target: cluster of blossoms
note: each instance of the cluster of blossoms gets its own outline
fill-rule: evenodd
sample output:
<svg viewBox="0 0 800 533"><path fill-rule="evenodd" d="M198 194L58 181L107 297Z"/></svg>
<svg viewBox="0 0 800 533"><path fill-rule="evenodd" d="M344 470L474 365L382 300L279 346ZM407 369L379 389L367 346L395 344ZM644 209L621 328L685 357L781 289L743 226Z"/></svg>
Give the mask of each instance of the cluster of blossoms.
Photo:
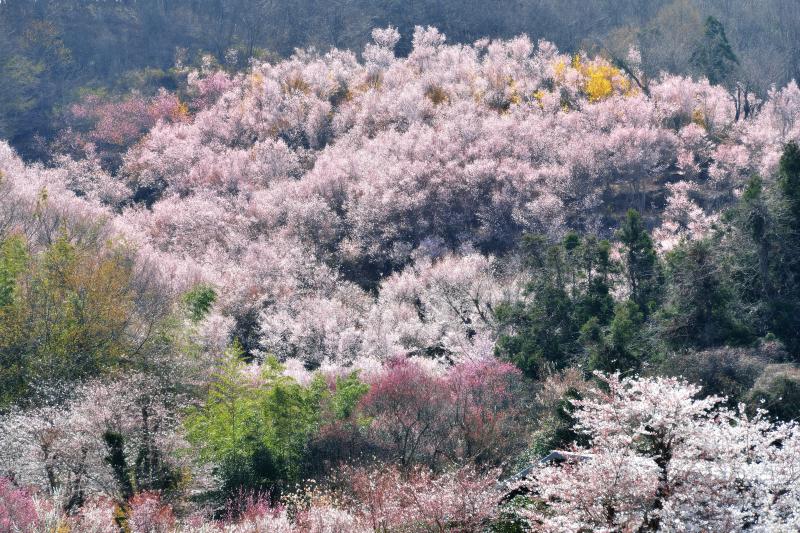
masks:
<svg viewBox="0 0 800 533"><path fill-rule="evenodd" d="M133 374L116 384L90 381L58 401L4 413L0 430L0 463L15 479L0 479L0 527L57 529L64 520L76 531L105 531L123 517L131 531L369 531L424 527L441 531L455 520L464 531L479 530L498 510L495 473L445 468L471 462L490 470L524 446L520 371L491 357L499 333L494 309L527 298L525 266L509 253L525 232L559 239L573 229L609 237L622 207L637 207L653 225L661 251L707 233L754 172L773 180L784 142L800 139L800 89L795 83L771 91L754 116L740 121L725 89L702 80L665 74L645 87L602 57L562 54L549 42L532 43L527 37L450 46L435 28L416 28L408 57L396 58L397 30L377 29L363 53L302 51L275 64L255 62L247 72L232 75L207 66L189 76L186 104L170 93L112 104L90 99L72 111L83 133L66 132L61 142L78 147L44 164L25 164L4 144L0 144L0 235L22 234L33 250L45 248L66 228L72 241L119 242L133 247L134 280L152 280L173 303L194 286L214 287L208 310L187 327L193 346L215 358L235 335L256 365L269 353L286 362L284 377L308 386L315 368L330 382L357 369L369 389L353 410L371 423L354 433L398 464L400 470L343 469L344 486L306 493L280 507L257 502L225 522L177 513L164 487L147 486L148 480L174 477L175 485L213 477L188 460L180 416L187 402L179 388L209 388L208 368L219 361L167 360L171 384ZM523 512L532 526L545 530L765 530L797 525L798 428L791 424L775 426L762 415L722 408L718 398L697 399L698 389L674 379L605 378L606 389L575 402L577 427L590 444L574 451L579 460L537 469L522 486L541 504ZM344 423L321 430L308 446L336 448L350 428ZM126 485L119 465L140 469L136 490ZM22 488L30 486L59 497L52 502ZM61 509L81 510L66 518Z"/></svg>
<svg viewBox="0 0 800 533"><path fill-rule="evenodd" d="M513 286L514 272L496 272L492 258L510 250L525 231L559 237L573 229L608 234L615 222L603 205L638 208L655 221L657 242L666 251L681 239L704 235L714 223L716 211L731 201L751 174L773 175L783 142L800 137L800 90L795 83L771 91L754 118L738 121L728 91L705 81L667 74L645 86L601 57L563 55L549 42L532 43L527 37L450 46L436 29L418 27L408 57L394 56L399 34L393 28L375 30L360 59L350 51L302 51L275 64L254 62L247 72L231 75L209 64L189 74L184 103L169 93L112 104L90 99L73 109L76 119L89 120L94 126L72 140L82 145L82 158L57 157L54 169L26 168L6 153L0 167L20 188L46 187L51 199L59 189L88 201L77 210L113 208L113 225L146 253L190 284L201 280L215 286L220 297L213 322L214 335L224 336L224 326L250 329L253 338L246 349L300 358L311 364L440 349L450 353L486 353L495 337L484 311L508 296L499 287ZM124 147L119 168L107 170L102 147L115 143ZM634 60L627 72L637 73Z"/></svg>
<svg viewBox="0 0 800 533"><path fill-rule="evenodd" d="M177 452L189 446L184 439L178 415L170 404L174 399L158 389L158 384L143 376L130 376L113 383L91 383L71 391L67 400L59 399L52 390L53 400L35 408L13 410L2 417L0 440L3 444L0 456L4 471L13 472L16 481L24 486L35 486L49 493L59 495L60 503L70 508L83 502L88 495L97 495L118 500L124 499L118 474L109 458L109 447L118 441L124 448L119 449L120 459L131 465L145 461L147 465L139 483L145 485L166 471L190 473L190 460Z"/></svg>
<svg viewBox="0 0 800 533"><path fill-rule="evenodd" d="M88 97L71 108L71 118L76 121L84 121L92 125L84 142L125 146L130 145L153 127L158 121L178 122L187 117L188 109L172 94L162 89L157 96L148 99L137 95L118 103L101 101L99 97L93 96Z"/></svg>
<svg viewBox="0 0 800 533"><path fill-rule="evenodd" d="M588 437L588 446L560 454L565 462L534 467L527 478L513 485L514 493L526 492L533 501L515 511L537 531L704 531L775 531L799 527L797 478L800 474L800 443L796 423L772 424L760 412L752 416L721 406L721 397L698 398L699 388L675 378L624 378L601 375L604 390L588 389L583 400L574 400L577 432ZM127 500L100 495L87 496L79 512L66 516L60 511L63 501L39 496L0 477L0 524L13 530L32 531L41 526L67 524L81 531L114 531L115 520L123 516L131 532L162 532L329 531L444 530L479 531L497 516L507 487L496 482L497 471L462 467L438 475L425 468L343 466L322 486L309 481L302 489L287 496L278 505L254 494L237 497L227 518L218 522L202 514L190 514L179 520L168 501L158 492L141 491ZM377 394L387 393L377 385Z"/></svg>
<svg viewBox="0 0 800 533"><path fill-rule="evenodd" d="M720 407L724 399L716 397L699 398L700 388L674 378L622 378L618 375L600 376L608 391L597 391L587 399L574 401L576 429L590 439L588 448L577 448L565 463L536 469L524 484L543 506L526 510L529 520L541 531L580 531L585 530L622 531L770 531L795 529L799 526L797 481L800 474L800 434L795 423L774 425L760 412L749 417L744 411Z"/></svg>
<svg viewBox="0 0 800 533"><path fill-rule="evenodd" d="M0 525L4 531L18 531L24 533L45 530L65 530L89 533L113 533L119 530L118 519L124 515L124 529L133 533L254 533L267 531L277 533L320 533L343 532L364 533L376 531L445 531L455 527L460 531L478 531L497 515L500 492L497 484L491 475L481 475L468 468L437 476L428 471L420 469L404 474L395 468L382 471L361 468L345 468L339 474L349 477L346 490L323 490L310 481L302 490L288 498L284 504L274 505L267 497L244 494L231 504L227 517L221 520L214 520L202 514L191 515L181 521L177 519L171 505L154 492L142 492L123 504L127 512L123 515L119 504L108 498L95 498L86 502L78 513L65 516L51 501L14 486L5 478L0 478Z"/></svg>
<svg viewBox="0 0 800 533"><path fill-rule="evenodd" d="M164 498L164 505L175 501L184 489L207 490L216 482L212 471L186 451L190 449L181 416L190 401L180 392L188 384L185 375L198 376L198 369L184 370L177 362L163 379L134 374L109 382L92 381L81 387L48 390L49 398L32 407L16 407L0 417L0 475L11 475L18 486L35 488L33 501L48 503L36 515L66 510L87 520L105 516L101 510L117 509L131 520L174 520L173 512L164 510L152 498ZM427 505L458 505L458 501L439 501L452 496L453 485L477 483L494 492L497 475L493 469L524 448L528 420L524 417L525 388L519 369L493 358L459 364L449 368L425 358L393 360L385 365L362 365L363 382L369 390L347 415L319 424L307 446L333 463L350 460L369 452L397 464L402 471L382 472L386 477L381 489L419 496L421 487L430 485ZM368 483L378 473L359 469L339 476L354 483L346 509L350 512L363 491L377 489ZM237 387L264 387L260 374L245 368L236 377ZM34 512L27 502L31 495L17 490L10 515ZM343 367L323 367L320 377L332 386L347 375ZM285 376L307 387L314 378L307 371L288 368ZM409 512L405 503L393 511L387 508L379 511L397 521L413 518L393 514ZM461 471L434 476L433 472L449 472L453 465L480 465L481 471ZM479 497L463 487L459 498ZM387 506L395 497L376 494ZM443 521L449 512L447 508L438 510ZM428 511L418 508L415 516L425 516ZM51 495L49 500L38 500L39 494ZM474 502L462 512L472 512ZM414 481L413 489L402 484ZM358 421L371 420L368 426Z"/></svg>

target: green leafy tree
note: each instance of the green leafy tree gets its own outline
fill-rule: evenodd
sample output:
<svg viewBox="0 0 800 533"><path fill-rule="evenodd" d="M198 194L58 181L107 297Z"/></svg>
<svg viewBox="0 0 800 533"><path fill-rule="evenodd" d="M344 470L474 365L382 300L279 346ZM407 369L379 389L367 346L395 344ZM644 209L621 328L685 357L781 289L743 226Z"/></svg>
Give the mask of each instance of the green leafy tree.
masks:
<svg viewBox="0 0 800 533"><path fill-rule="evenodd" d="M336 381L336 388L330 399L330 409L333 420L344 420L350 418L355 412L359 402L369 391L369 386L360 380L357 372L353 372L345 377L338 377Z"/></svg>
<svg viewBox="0 0 800 533"><path fill-rule="evenodd" d="M759 176L753 176L747 185L737 205L723 216L720 232L723 237L716 258L733 291L735 298L733 302L736 314L749 323L757 334L762 335L774 329L780 305L776 288L780 286L780 273L776 268L776 261L780 255L777 219L769 192Z"/></svg>
<svg viewBox="0 0 800 533"><path fill-rule="evenodd" d="M770 269L771 255L771 245L772 217L764 197L763 188L763 183L760 177L754 176L750 181L742 196L741 205L742 222L752 240L755 245L758 264L759 279L762 296L768 300L774 295Z"/></svg>
<svg viewBox="0 0 800 533"><path fill-rule="evenodd" d="M261 440L274 459L278 467L279 481L291 482L299 480L308 443L322 422L321 413L323 399L328 395L328 389L323 377L317 374L308 387L303 387L293 379L283 375L281 366L274 359L267 362L263 375L266 384L262 387L261 407L263 415Z"/></svg>
<svg viewBox="0 0 800 533"><path fill-rule="evenodd" d="M779 177L778 182L781 193L788 207L790 216L800 228L800 148L796 142L792 141L787 143L782 154L779 165Z"/></svg>
<svg viewBox="0 0 800 533"><path fill-rule="evenodd" d="M183 295L183 301L187 309L190 319L194 322L198 322L208 315L216 300L217 296L213 287L203 284L199 284Z"/></svg>
<svg viewBox="0 0 800 533"><path fill-rule="evenodd" d="M497 347L498 354L510 360L529 376L538 376L546 365L561 367L567 365L570 355L576 351L578 328L572 320L573 305L568 291L566 265L563 246L548 244L542 236L526 236L523 244L527 263L532 272L532 280L526 288L526 293L530 298L529 302L522 301L497 307L496 315L505 332L499 339Z"/></svg>
<svg viewBox="0 0 800 533"><path fill-rule="evenodd" d="M18 235L14 235L0 241L0 307L4 307L13 303L18 278L24 270L28 260L28 256L24 238Z"/></svg>
<svg viewBox="0 0 800 533"><path fill-rule="evenodd" d="M257 382L245 377L242 349L235 344L227 353L215 376L203 405L189 411L186 422L189 439L198 450L201 461L212 465L221 482L224 493L232 494L243 488L272 491L276 495L289 484L299 481L306 467L310 442L324 423L350 416L368 387L354 374L337 380L336 388L332 392L322 376L318 373L307 387L284 375L282 365L270 356L262 365L261 374Z"/></svg>
<svg viewBox="0 0 800 533"><path fill-rule="evenodd" d="M60 110L72 97L71 85L75 80L75 67L71 52L64 42L61 28L51 20L33 19L21 28L14 28L11 47L0 54L0 136L6 137L23 146L28 154L45 158L47 154L33 152L36 135L48 136L53 134Z"/></svg>
<svg viewBox="0 0 800 533"><path fill-rule="evenodd" d="M594 316L602 323L607 323L613 314L614 301L611 295L612 283L612 276L617 270L617 266L610 256L611 247L609 241L597 239L593 234L584 238L582 242L577 242L576 253L572 253L568 260L574 265L571 269L573 273L572 296L575 306L575 321L580 324L584 324Z"/></svg>
<svg viewBox="0 0 800 533"><path fill-rule="evenodd" d="M225 353L222 363L213 378L203 406L190 411L186 420L188 437L196 446L201 461L215 465L215 474L222 479L224 488L231 491L243 486L256 486L272 482L276 476L275 467L259 438L261 420L259 406L259 391L244 379L240 347L234 345Z"/></svg>
<svg viewBox="0 0 800 533"><path fill-rule="evenodd" d="M770 310L771 332L778 336L786 345L788 350L796 356L800 355L800 147L793 141L785 146L779 165L778 188L779 195L772 210L776 236L764 244L767 249L764 253L772 254L764 260L769 266L768 286L770 293L765 295Z"/></svg>
<svg viewBox="0 0 800 533"><path fill-rule="evenodd" d="M26 395L36 383L79 380L98 375L127 361L143 344L133 342L129 329L137 313L136 308L132 264L122 251L111 249L99 251L71 243L66 233L62 233L49 247L38 253L28 253L20 237L9 237L0 248L0 312L0 405L6 405Z"/></svg>
<svg viewBox="0 0 800 533"><path fill-rule="evenodd" d="M634 302L627 300L618 304L615 309L614 317L607 328L601 328L596 321L588 321L581 330L582 343L587 347L589 354L589 369L606 372L612 372L621 371L626 372L639 369L647 351L647 344L643 336L645 324L644 317L639 308Z"/></svg>

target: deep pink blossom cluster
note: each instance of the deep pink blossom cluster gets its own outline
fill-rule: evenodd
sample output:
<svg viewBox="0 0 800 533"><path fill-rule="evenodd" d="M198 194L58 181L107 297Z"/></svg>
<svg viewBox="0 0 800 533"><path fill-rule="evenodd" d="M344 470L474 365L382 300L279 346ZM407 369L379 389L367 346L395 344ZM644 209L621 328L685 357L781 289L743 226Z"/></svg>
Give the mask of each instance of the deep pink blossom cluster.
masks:
<svg viewBox="0 0 800 533"><path fill-rule="evenodd" d="M187 110L175 95L161 89L158 94L150 98L135 94L120 102L108 101L94 95L87 96L79 103L73 105L70 110L70 116L76 127L83 126L84 134L77 133L74 139L97 144L127 147L137 141L159 121L178 122L187 118Z"/></svg>
<svg viewBox="0 0 800 533"><path fill-rule="evenodd" d="M0 531L9 531L33 532L38 524L38 517L35 504L32 497L27 491L14 486L10 480L6 478L0 477Z"/></svg>
<svg viewBox="0 0 800 533"><path fill-rule="evenodd" d="M483 360L460 363L451 368L426 368L421 362L405 359L391 360L381 372L368 380L370 389L361 406L365 415L373 417L370 434L377 444L389 448L397 463L406 467L422 464L432 467L470 462L491 466L501 464L508 457L524 449L525 421L523 410L524 393L521 374L517 368L492 357Z"/></svg>

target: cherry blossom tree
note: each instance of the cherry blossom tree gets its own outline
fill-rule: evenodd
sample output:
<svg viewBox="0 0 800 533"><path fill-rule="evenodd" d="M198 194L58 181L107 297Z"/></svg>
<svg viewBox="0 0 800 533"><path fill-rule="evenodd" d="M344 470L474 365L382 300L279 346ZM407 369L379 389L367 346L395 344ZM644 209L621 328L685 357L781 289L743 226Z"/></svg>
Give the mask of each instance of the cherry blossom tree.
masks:
<svg viewBox="0 0 800 533"><path fill-rule="evenodd" d="M70 395L67 400L29 409L17 409L3 417L1 434L3 466L20 481L60 497L62 506L67 509L77 508L93 495L104 495L122 502L139 490L176 491L189 464L176 453L189 445L183 440L180 426L170 402L177 399L166 395L148 378L135 375L114 384L91 383Z"/></svg>
<svg viewBox="0 0 800 533"><path fill-rule="evenodd" d="M726 90L705 81L667 74L651 82L647 91L605 59L582 53L570 57L548 42L533 43L526 37L452 46L436 28L416 28L409 57L396 57L397 29L377 29L360 58L350 51L302 51L274 64L254 62L248 72L229 74L210 63L188 74L188 113L175 117L176 97L165 94L140 102L147 123L129 123L143 137L126 151L120 171L108 175L88 148L84 159L58 159L55 170L27 169L55 197L55 183L90 201L85 206L135 204L114 220L141 248L157 250L163 263L192 265L192 280L214 284L220 297L218 311L235 323L231 331L253 355L259 349L316 361L378 352L385 358L397 351L444 346L447 351L482 351L493 342L485 308L471 318L454 302L427 303L421 327L405 312L417 333L388 332L381 315L349 286L342 295L330 287L346 280L372 291L405 268L423 269L420 258L469 255L506 256L526 231L560 239L568 230L587 230L610 234L607 204L636 207L663 227L659 238L667 249L680 239L703 234L750 173L776 168L781 143L793 136L796 86L773 91L758 114L737 122ZM465 326L462 333L433 326L448 307ZM331 309L327 325L309 316L316 304ZM139 100L131 99L117 111L98 102L92 107L114 117ZM670 199L663 213L654 203L665 191Z"/></svg>
<svg viewBox="0 0 800 533"><path fill-rule="evenodd" d="M127 508L132 530L287 531L369 530L377 527L479 530L496 512L490 470L519 454L529 434L528 390L516 369L494 358L498 306L537 298L523 289L531 279L518 248L523 235L536 234L552 244L578 231L612 239L624 211L636 206L662 253L710 235L754 172L774 183L784 143L800 139L800 90L795 82L772 90L743 117L725 88L702 79L666 74L643 84L635 56L627 70L591 53L564 54L554 44L523 37L451 44L437 28L416 27L407 56L394 53L401 35L392 27L376 30L362 52L298 50L290 57L270 62L254 60L244 72L228 72L209 60L186 74L187 86L174 94L133 95L116 102L90 96L72 109L72 123L48 163L25 163L0 142L0 240L17 235L37 254L62 236L95 251L118 245L131 272L132 313L124 331L135 347L116 369L125 379L74 384L68 394L8 409L0 425L0 474L40 491L33 498L40 522L62 521L76 529L103 531L113 513ZM719 398L698 398L698 389L677 379L602 377L601 389L590 394L579 369L542 384L534 449L573 438L589 443L565 463L536 469L527 484L540 505L526 515L534 527L546 530L796 530L797 428L723 406ZM348 502L321 498L294 510L268 505L230 520L188 519L173 499L190 471L179 415L196 390L208 387L210 370L230 343L238 343L253 370L271 354L287 362L282 372L304 387L321 376L331 384L355 371L370 387L345 427L363 447L399 466L383 473L353 468ZM197 286L214 295L200 313L187 313L184 294ZM343 427L331 423L315 442L337 442ZM613 309L628 288L619 282L619 294L606 294L610 321ZM567 416L544 403L560 405L580 393ZM480 473L449 468L474 462ZM582 357L578 328L569 337ZM205 471L190 479L205 487Z"/></svg>
<svg viewBox="0 0 800 533"><path fill-rule="evenodd" d="M576 429L589 437L589 447L577 449L563 464L550 464L534 469L527 484L532 494L544 506L527 512L530 522L543 531L575 531L593 529L629 531L718 530L730 531L792 529L797 527L797 491L793 489L799 472L798 431L795 424L773 424L761 412L750 418L743 411L723 408L719 397L698 398L700 388L676 378L622 378L618 375L598 375L603 387L584 399L575 401Z"/></svg>
<svg viewBox="0 0 800 533"><path fill-rule="evenodd" d="M346 467L338 473L346 482L345 496L346 508L357 517L365 529L375 531L413 529L421 531L445 531L453 529L468 532L481 531L498 512L499 488L494 478L495 472L482 475L468 468L452 471L437 476L425 469L416 469L405 476L397 467L379 472L363 468Z"/></svg>

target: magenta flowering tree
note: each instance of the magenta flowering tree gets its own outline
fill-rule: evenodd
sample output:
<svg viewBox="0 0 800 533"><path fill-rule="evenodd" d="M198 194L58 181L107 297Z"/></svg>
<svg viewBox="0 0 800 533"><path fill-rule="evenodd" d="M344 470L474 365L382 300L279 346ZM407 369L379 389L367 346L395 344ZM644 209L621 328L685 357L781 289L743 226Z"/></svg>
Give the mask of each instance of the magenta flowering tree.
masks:
<svg viewBox="0 0 800 533"><path fill-rule="evenodd" d="M526 394L520 370L511 364L503 363L492 357L462 363L455 366L444 379L444 388L449 393L447 414L453 437L451 442L458 443L451 457L458 462L466 460L482 463L501 463L526 447L527 423L523 410Z"/></svg>
<svg viewBox="0 0 800 533"><path fill-rule="evenodd" d="M438 380L418 365L403 359L399 359L390 363L385 373L371 383L369 393L361 400L365 414L375 417L371 429L376 435L376 439L388 447L398 463L405 469L423 460L434 461L440 449L442 422L446 399L442 388L438 386Z"/></svg>
<svg viewBox="0 0 800 533"><path fill-rule="evenodd" d="M39 521L36 506L32 497L27 491L15 486L10 479L4 477L0 477L0 530L9 532L16 531L23 533L32 533L37 530Z"/></svg>
<svg viewBox="0 0 800 533"><path fill-rule="evenodd" d="M373 418L368 434L377 447L382 447L405 469L421 464L433 468L449 464L463 465L475 463L485 467L495 466L526 447L527 424L522 410L527 395L520 372L515 366L490 358L461 362L449 369L445 367L430 368L412 359L398 359L389 361L378 375L368 380L370 390L361 402L362 413Z"/></svg>

